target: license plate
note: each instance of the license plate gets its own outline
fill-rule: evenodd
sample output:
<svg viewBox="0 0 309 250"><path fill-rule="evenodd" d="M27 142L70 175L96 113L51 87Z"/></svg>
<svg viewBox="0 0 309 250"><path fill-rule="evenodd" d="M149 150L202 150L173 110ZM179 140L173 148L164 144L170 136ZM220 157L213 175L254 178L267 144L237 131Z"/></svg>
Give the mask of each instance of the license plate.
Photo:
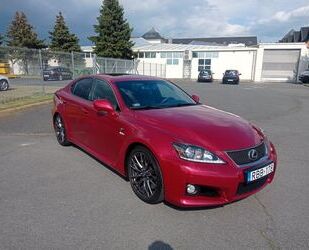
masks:
<svg viewBox="0 0 309 250"><path fill-rule="evenodd" d="M265 176L266 176L274 171L274 163L272 163L264 167L251 171L247 173L247 182L251 182L259 179Z"/></svg>
<svg viewBox="0 0 309 250"><path fill-rule="evenodd" d="M45 77L49 77L49 75L42 75Z"/></svg>
<svg viewBox="0 0 309 250"><path fill-rule="evenodd" d="M229 83L230 82L234 81L232 79L228 79Z"/></svg>

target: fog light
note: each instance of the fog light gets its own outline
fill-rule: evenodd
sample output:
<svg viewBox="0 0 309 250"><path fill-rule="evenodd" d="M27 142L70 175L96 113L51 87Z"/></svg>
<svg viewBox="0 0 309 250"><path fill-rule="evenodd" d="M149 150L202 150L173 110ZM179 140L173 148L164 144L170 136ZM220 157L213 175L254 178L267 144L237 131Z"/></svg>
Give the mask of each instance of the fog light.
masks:
<svg viewBox="0 0 309 250"><path fill-rule="evenodd" d="M194 185L190 184L188 184L186 189L188 194L196 194L197 193L197 189Z"/></svg>

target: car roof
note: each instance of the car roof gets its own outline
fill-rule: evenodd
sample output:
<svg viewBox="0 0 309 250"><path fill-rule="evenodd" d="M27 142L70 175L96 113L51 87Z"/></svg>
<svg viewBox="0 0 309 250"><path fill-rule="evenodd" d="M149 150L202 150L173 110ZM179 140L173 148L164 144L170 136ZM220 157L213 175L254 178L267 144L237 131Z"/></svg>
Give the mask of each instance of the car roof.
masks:
<svg viewBox="0 0 309 250"><path fill-rule="evenodd" d="M140 75L134 74L95 74L97 75L92 75L92 77L100 78L103 80L107 80L112 83L124 81L144 80L162 80L162 79L157 77Z"/></svg>

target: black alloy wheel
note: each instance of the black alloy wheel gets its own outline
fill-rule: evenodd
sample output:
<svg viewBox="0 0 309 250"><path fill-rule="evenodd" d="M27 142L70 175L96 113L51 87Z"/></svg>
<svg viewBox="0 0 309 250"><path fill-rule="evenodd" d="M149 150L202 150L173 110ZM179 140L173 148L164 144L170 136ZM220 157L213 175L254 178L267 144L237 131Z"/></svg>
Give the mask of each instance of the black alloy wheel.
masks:
<svg viewBox="0 0 309 250"><path fill-rule="evenodd" d="M162 177L159 166L156 159L150 151L144 147L138 146L132 150L127 160L128 177L132 188L135 194L142 200L147 203L152 204L160 203L163 199L163 184Z"/></svg>
<svg viewBox="0 0 309 250"><path fill-rule="evenodd" d="M0 91L7 91L9 88L9 84L7 80L3 79L1 80L0 81Z"/></svg>
<svg viewBox="0 0 309 250"><path fill-rule="evenodd" d="M65 146L69 146L70 144L71 143L67 140L66 131L63 120L59 114L54 118L54 128L56 135L57 140L60 145Z"/></svg>

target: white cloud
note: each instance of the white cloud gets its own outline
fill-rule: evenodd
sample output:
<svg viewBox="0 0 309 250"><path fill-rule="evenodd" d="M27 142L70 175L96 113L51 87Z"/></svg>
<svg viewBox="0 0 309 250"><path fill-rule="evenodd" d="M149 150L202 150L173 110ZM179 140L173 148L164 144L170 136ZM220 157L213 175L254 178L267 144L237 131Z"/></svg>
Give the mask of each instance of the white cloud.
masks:
<svg viewBox="0 0 309 250"><path fill-rule="evenodd" d="M290 11L279 11L275 13L274 14L272 17L258 20L258 23L263 24L269 23L273 21L283 22L287 22L292 20L291 19L309 18L309 5L306 5L292 10ZM307 19L306 19L307 21L309 20Z"/></svg>

